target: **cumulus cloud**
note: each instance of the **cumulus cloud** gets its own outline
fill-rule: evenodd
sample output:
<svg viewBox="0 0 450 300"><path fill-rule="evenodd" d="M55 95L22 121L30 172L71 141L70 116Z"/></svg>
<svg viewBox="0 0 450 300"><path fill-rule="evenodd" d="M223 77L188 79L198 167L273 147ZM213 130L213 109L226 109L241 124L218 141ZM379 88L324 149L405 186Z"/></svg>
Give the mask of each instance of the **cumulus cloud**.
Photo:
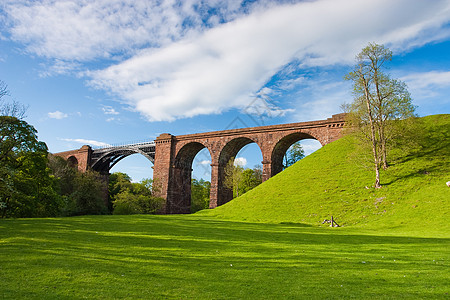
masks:
<svg viewBox="0 0 450 300"><path fill-rule="evenodd" d="M245 167L247 164L247 159L243 157L236 157L234 161L234 165L236 166Z"/></svg>
<svg viewBox="0 0 450 300"><path fill-rule="evenodd" d="M206 165L211 164L211 160L203 160L197 163L201 165Z"/></svg>
<svg viewBox="0 0 450 300"><path fill-rule="evenodd" d="M69 142L74 142L79 143L85 145L90 145L98 147L107 147L111 146L110 144L94 140L82 139L75 139L67 138L63 138L59 140L61 140Z"/></svg>
<svg viewBox="0 0 450 300"><path fill-rule="evenodd" d="M119 95L151 121L167 121L204 114L218 113L231 108L242 108L250 102L252 93L261 89L277 71L293 60L299 60L299 67L325 66L342 63L352 63L357 52L369 41L388 44L398 51L442 37L439 27L450 19L449 1L426 2L391 1L322 0L291 5L281 5L268 10L257 12L205 31L200 35L183 39L158 49L143 50L132 58L103 70L90 73L93 85Z"/></svg>
<svg viewBox="0 0 450 300"><path fill-rule="evenodd" d="M8 1L4 9L10 21L9 30L12 39L26 44L28 51L44 57L66 61L88 62L100 58L111 59L113 66L83 73L90 78L91 85L115 94L150 121L168 121L205 114L219 113L233 108L244 109L264 86L274 80L273 76L295 61L294 69L300 73L304 68L329 66L353 63L354 55L370 41L385 44L397 53L431 42L447 38L450 33L442 27L450 21L450 1L370 0L326 0L274 3L270 1L257 1L247 7L238 1L178 1L138 2L130 0L68 1L47 0L43 1ZM289 78L282 87L288 89L299 82ZM329 104L327 100L320 99L310 104L318 107ZM56 65L56 72L66 72L65 67ZM290 112L284 108L279 113Z"/></svg>
<svg viewBox="0 0 450 300"><path fill-rule="evenodd" d="M204 1L200 0L180 1L167 0L157 1L107 0L86 1L82 0L65 1L55 0L26 1L20 0L12 1L6 0L2 7L9 23L11 37L15 40L27 44L27 51L46 57L62 60L70 60L87 61L97 58L111 58L116 56L133 54L135 48L146 47L159 47L180 39L185 36L215 25L232 20L248 11L239 1L233 0L226 1L222 0ZM215 11L214 15L210 15L209 11Z"/></svg>
<svg viewBox="0 0 450 300"><path fill-rule="evenodd" d="M64 113L60 111L57 111L53 112L49 112L48 115L49 118L58 119L63 119L68 117L68 114Z"/></svg>

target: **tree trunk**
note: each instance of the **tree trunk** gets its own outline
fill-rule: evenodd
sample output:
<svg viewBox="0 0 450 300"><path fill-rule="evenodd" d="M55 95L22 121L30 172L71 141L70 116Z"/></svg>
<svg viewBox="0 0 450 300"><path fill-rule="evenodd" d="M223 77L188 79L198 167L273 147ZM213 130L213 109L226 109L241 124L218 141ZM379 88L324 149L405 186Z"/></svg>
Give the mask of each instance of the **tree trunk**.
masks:
<svg viewBox="0 0 450 300"><path fill-rule="evenodd" d="M375 188L379 188L381 187L380 182L379 165L377 149L377 142L376 137L374 120L373 120L371 107L370 102L370 97L369 93L368 84L362 73L361 74L361 78L364 82L364 89L366 102L368 113L369 121L371 132L372 151L374 160L375 182Z"/></svg>

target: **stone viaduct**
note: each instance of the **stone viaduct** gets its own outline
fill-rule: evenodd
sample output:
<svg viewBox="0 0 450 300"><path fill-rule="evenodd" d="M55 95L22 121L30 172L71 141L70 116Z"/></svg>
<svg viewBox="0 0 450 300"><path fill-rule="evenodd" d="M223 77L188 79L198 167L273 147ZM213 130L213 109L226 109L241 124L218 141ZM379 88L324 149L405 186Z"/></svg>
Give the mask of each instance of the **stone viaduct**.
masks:
<svg viewBox="0 0 450 300"><path fill-rule="evenodd" d="M292 144L303 139L317 139L323 146L339 138L345 122L343 113L324 120L228 130L176 136L166 133L162 134L153 142L97 149L93 149L86 145L79 149L55 154L68 160L70 164L77 166L79 170L84 171L91 168L105 175L109 175L109 170L119 161L129 155L139 153L143 155L154 163L153 172L154 184L158 187L160 196L166 200L162 213L190 213L191 177L193 160L198 152L204 148L208 148L211 158L211 177L210 208L214 208L232 200L232 190L224 186L224 169L228 162L236 156L242 147L251 143L256 143L260 148L262 155L263 177L264 181L282 171L282 160L285 153Z"/></svg>

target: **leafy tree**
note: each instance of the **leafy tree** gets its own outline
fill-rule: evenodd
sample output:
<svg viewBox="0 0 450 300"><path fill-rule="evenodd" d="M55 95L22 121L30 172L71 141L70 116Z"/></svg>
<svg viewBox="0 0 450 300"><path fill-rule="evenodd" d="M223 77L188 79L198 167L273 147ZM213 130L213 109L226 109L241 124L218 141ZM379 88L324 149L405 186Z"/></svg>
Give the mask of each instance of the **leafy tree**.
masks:
<svg viewBox="0 0 450 300"><path fill-rule="evenodd" d="M107 214L108 210L105 202L106 190L106 183L103 177L97 172L90 170L83 173L77 172L73 182L73 192L65 199L67 200L65 212L66 215L90 215Z"/></svg>
<svg viewBox="0 0 450 300"><path fill-rule="evenodd" d="M228 188L233 190L233 198L238 197L257 186L262 182L262 166L257 166L253 169L245 169L239 165L235 166L234 163L234 158L232 158L225 168L224 172L225 176L224 185Z"/></svg>
<svg viewBox="0 0 450 300"><path fill-rule="evenodd" d="M202 179L198 180L196 179L192 179L191 190L191 213L193 213L203 209L207 209L209 207L210 193L210 189L211 183Z"/></svg>
<svg viewBox="0 0 450 300"><path fill-rule="evenodd" d="M390 78L390 76L384 72L385 63L392 59L392 52L383 46L375 43L369 43L356 57L356 64L352 72L351 72L344 78L353 82L354 101L350 104L344 105L344 109L349 115L349 123L354 128L364 137L370 142L373 164L373 169L375 173L375 188L381 187L379 167L388 168L388 159L387 155L389 144L394 138L399 131L394 128L399 123L393 121L413 117L415 108L412 104L410 95L404 83L398 80Z"/></svg>
<svg viewBox="0 0 450 300"><path fill-rule="evenodd" d="M128 190L130 191L133 187L132 185L130 176L125 173L119 172L115 172L111 174L110 174L109 178L108 189L108 205L111 212L113 210L112 203L114 202L116 195L123 191Z"/></svg>
<svg viewBox="0 0 450 300"><path fill-rule="evenodd" d="M130 178L127 174L118 172L110 175L109 192L112 200L113 210L113 214L155 214L163 207L164 199L154 196L155 192L155 188L152 179L144 179L138 183L132 183Z"/></svg>
<svg viewBox="0 0 450 300"><path fill-rule="evenodd" d="M49 175L49 170L47 167L47 147L45 143L37 141L37 132L35 128L24 121L12 116L0 116L0 204L2 217L22 217L45 216L52 216L56 215L61 203L55 189L55 181Z"/></svg>
<svg viewBox="0 0 450 300"><path fill-rule="evenodd" d="M81 172L76 168L72 166L64 159L60 157L49 155L48 164L52 175L57 181L57 192L64 200L64 206L61 213L67 216L91 214L105 214L109 212L106 205L105 200L107 186L104 175L103 176L97 172L90 170L84 173Z"/></svg>
<svg viewBox="0 0 450 300"><path fill-rule="evenodd" d="M283 169L284 169L292 165L298 161L305 157L303 148L299 141L289 147L289 148L286 152L283 159Z"/></svg>
<svg viewBox="0 0 450 300"><path fill-rule="evenodd" d="M238 165L234 165L234 157L230 159L230 160L227 164L224 170L224 176L225 174L224 182L224 186L232 190L233 192L233 198L241 196L240 195L240 185L242 178L242 174L244 170L243 166Z"/></svg>

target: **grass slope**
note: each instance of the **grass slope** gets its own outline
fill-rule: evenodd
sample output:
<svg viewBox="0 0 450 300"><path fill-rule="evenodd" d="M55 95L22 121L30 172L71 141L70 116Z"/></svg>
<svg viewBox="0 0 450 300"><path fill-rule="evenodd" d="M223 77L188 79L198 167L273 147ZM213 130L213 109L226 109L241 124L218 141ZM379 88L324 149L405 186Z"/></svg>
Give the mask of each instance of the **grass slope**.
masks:
<svg viewBox="0 0 450 300"><path fill-rule="evenodd" d="M430 230L449 233L450 189L445 185L450 179L450 114L430 116L418 119L421 129L417 132L418 145L405 151L394 151L392 164L387 170L381 172L382 189L372 189L374 178L373 171L364 167L354 159L355 142L351 135L327 145L254 189L224 205L213 210L202 211L198 214L231 220L257 222L284 222L318 224L332 216L343 226L361 226L377 228L384 227L405 227Z"/></svg>

